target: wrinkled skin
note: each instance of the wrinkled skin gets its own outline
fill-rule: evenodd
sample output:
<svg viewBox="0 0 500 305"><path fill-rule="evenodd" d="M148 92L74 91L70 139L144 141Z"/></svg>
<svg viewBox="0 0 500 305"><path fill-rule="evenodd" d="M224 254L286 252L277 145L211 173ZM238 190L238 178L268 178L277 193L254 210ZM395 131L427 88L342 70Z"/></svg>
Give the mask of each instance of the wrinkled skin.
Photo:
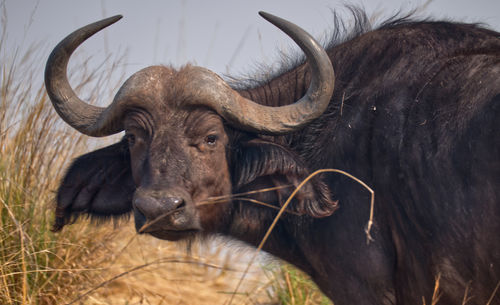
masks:
<svg viewBox="0 0 500 305"><path fill-rule="evenodd" d="M195 204L211 197L230 194L230 180L225 152L228 140L220 117L212 112L179 110L175 111L167 109L170 113L175 113L175 117L171 115L164 115L168 124L162 124L160 128L153 128L159 125L151 118L146 111L139 111L128 114L125 123L131 158L131 164L135 185L138 186L133 201L138 229L141 225L138 214L144 215L147 220L152 220L162 214L181 207L185 209L155 225L160 231L149 231L152 235L166 239L176 239L177 233L169 234L168 231L181 231L198 230L202 228L209 228L212 221L221 222L214 210L206 207L195 208Z"/></svg>
<svg viewBox="0 0 500 305"><path fill-rule="evenodd" d="M137 188L133 201L137 229L147 220L153 220L157 217L174 209L181 210L149 228L147 232L159 238L174 240L182 237L183 231L199 230L203 228L210 231L215 223L219 223L224 213L217 213L218 208L223 208L224 204L213 207L203 206L196 209L195 205L210 197L230 194L231 186L225 151L228 140L220 117L214 113L200 110L189 111L185 109L173 110L166 107L165 112L161 111L152 116L147 110L139 110L128 114L125 120L126 134L129 145L133 178Z"/></svg>
<svg viewBox="0 0 500 305"><path fill-rule="evenodd" d="M180 239L185 235L203 229L213 229L215 221L225 213L216 213L217 208L223 209L224 203L211 208L194 206L199 202L211 197L230 194L231 186L226 157L226 147L228 140L221 118L213 112L183 108L182 100L191 97L182 95L182 88L171 87L171 83L178 83L183 75L174 75L170 69L163 67L150 67L136 74L127 81L137 86L148 89L139 94L120 91L116 99L123 99L125 103L134 102L128 100L131 96L141 101L141 105L126 112L124 119L126 135L123 141L119 144L124 153L125 166L129 168L134 187L131 203L134 211L136 226L138 230L148 221L176 209L180 210L151 226L145 231L159 238L174 240ZM163 99L168 99L171 103L162 104ZM159 97L151 93L163 92Z"/></svg>

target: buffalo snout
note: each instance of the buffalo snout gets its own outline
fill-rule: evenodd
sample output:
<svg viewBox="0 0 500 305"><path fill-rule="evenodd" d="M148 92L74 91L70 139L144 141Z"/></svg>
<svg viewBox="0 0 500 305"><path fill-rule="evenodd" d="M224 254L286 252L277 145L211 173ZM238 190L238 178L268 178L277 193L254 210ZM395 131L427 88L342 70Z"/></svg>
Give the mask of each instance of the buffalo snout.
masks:
<svg viewBox="0 0 500 305"><path fill-rule="evenodd" d="M139 189L134 196L133 202L134 214L136 230L140 233L148 233L155 236L160 235L165 239L177 239L178 235L199 230L199 222L195 209L186 203L190 201L184 196L178 195L163 191L152 191ZM169 235L175 235L175 237L169 238Z"/></svg>
<svg viewBox="0 0 500 305"><path fill-rule="evenodd" d="M184 199L176 196L159 198L156 198L152 196L143 195L141 196L136 196L134 199L133 204L136 209L145 216L146 220L153 220L163 215L174 212L175 210L180 209L185 206Z"/></svg>

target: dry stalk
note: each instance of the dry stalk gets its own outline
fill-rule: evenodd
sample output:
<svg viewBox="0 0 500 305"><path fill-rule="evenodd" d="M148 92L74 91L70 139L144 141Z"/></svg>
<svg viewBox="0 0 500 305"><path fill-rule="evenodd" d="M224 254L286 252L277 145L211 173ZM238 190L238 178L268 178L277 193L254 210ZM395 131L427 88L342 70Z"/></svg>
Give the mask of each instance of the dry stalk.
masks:
<svg viewBox="0 0 500 305"><path fill-rule="evenodd" d="M289 273L285 273L285 279L289 292L291 303L293 305L295 305L294 290L292 286L290 278L290 274Z"/></svg>
<svg viewBox="0 0 500 305"><path fill-rule="evenodd" d="M185 208L181 207L183 208L178 208L167 212L162 214L151 221L145 223L138 231L140 233L145 233L149 232L146 230L153 225L157 223L168 216L180 211L184 210Z"/></svg>
<svg viewBox="0 0 500 305"><path fill-rule="evenodd" d="M240 197L236 197L231 199L236 199L239 201L254 203L258 205L260 205L273 209L280 211L280 208L272 205L252 198ZM202 203L195 205L197 206L201 206L214 204L221 203L229 201L229 199L221 199L223 200L210 201L206 201ZM296 216L302 216L302 214L293 211L287 210L285 210L285 212Z"/></svg>
<svg viewBox="0 0 500 305"><path fill-rule="evenodd" d="M282 186L277 186L273 187L260 189L241 193L237 193L228 195L210 197L206 200L209 201L223 199L230 199L239 196L244 196L259 193L277 190L291 187L294 185L280 185Z"/></svg>
<svg viewBox="0 0 500 305"><path fill-rule="evenodd" d="M464 295L461 305L466 305L471 299L472 298L468 296L470 284L471 283L467 284Z"/></svg>
<svg viewBox="0 0 500 305"><path fill-rule="evenodd" d="M22 294L21 292L22 300L23 305L28 303L27 299L28 297L27 271L26 264L24 238L25 234L22 226L16 218L16 217L10 208L8 204L2 199L0 199L4 207L7 211L13 222L16 226L19 233L21 245L20 249L21 257L21 264L22 272L19 273L22 275ZM6 274L7 276L10 274ZM1 275L4 276L4 274Z"/></svg>
<svg viewBox="0 0 500 305"><path fill-rule="evenodd" d="M486 305L490 305L494 298L500 287L500 281L499 281L496 286L491 296L486 304Z"/></svg>
<svg viewBox="0 0 500 305"><path fill-rule="evenodd" d="M211 197L206 200L200 202L195 206L200 206L221 203L227 202L232 199L236 199L261 205L274 209L280 210L280 208L271 205L254 199L242 197L239 196L249 195L259 193L272 191L287 188L292 186L290 185L284 185L275 187L261 189L242 193ZM149 221L142 226L139 230L139 233L145 233L148 228L162 220L170 215L175 213L184 209L185 208L179 208L174 210L164 213L160 215L151 221ZM296 215L301 215L292 211L285 210L285 212Z"/></svg>
<svg viewBox="0 0 500 305"><path fill-rule="evenodd" d="M236 287L234 292L231 296L228 305L231 305L239 289L251 266L262 249L265 243L279 220L292 200L300 189L310 180L315 176L324 173L339 173L348 177L359 183L371 193L370 211L369 218L365 231L367 238L367 244L374 239L370 236L370 231L373 224L374 204L374 198L375 194L373 190L365 183L359 179L348 173L344 171L337 169L319 169L312 173L301 182L295 189L285 202L269 227L267 231L253 255L245 270Z"/></svg>
<svg viewBox="0 0 500 305"><path fill-rule="evenodd" d="M441 296L440 292L439 294L440 281L441 275L439 272L436 278L435 285L431 302L431 305L436 305L438 302Z"/></svg>

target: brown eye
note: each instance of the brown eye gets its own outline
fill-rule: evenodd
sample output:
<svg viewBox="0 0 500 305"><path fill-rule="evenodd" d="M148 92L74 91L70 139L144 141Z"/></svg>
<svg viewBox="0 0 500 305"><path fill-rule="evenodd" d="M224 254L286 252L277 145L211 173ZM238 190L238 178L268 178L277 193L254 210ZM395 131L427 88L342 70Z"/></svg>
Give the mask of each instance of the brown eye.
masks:
<svg viewBox="0 0 500 305"><path fill-rule="evenodd" d="M136 141L135 135L130 133L128 134L126 134L126 136L128 143L130 147L134 146L134 145Z"/></svg>
<svg viewBox="0 0 500 305"><path fill-rule="evenodd" d="M208 135L205 139L205 143L209 145L215 145L217 141L218 138L217 135Z"/></svg>

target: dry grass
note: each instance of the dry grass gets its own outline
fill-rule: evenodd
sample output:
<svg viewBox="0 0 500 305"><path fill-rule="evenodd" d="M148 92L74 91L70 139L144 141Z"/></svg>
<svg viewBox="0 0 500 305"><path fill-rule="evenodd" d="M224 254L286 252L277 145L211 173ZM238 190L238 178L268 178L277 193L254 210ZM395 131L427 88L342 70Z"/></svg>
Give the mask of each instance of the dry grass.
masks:
<svg viewBox="0 0 500 305"><path fill-rule="evenodd" d="M56 304L89 282L89 269L94 258L90 253L99 253L98 245L93 242L94 238L84 230L84 224L77 225L61 234L54 235L50 230L53 213L52 205L54 193L60 177L72 156L84 150L87 143L84 139L61 124L60 120L53 111L40 78L43 74L40 63L44 61L44 53L39 51L39 46L33 46L24 52L17 50L4 50L4 33L0 38L0 304ZM82 79L76 80L82 86L100 78L90 73L83 73ZM86 66L84 62L76 68L81 70ZM109 235L103 234L103 240Z"/></svg>
<svg viewBox="0 0 500 305"><path fill-rule="evenodd" d="M300 271L289 265L281 265L266 272L270 279L271 288L268 290L271 298L276 299L276 304L283 305L334 305L328 298L323 295L309 277Z"/></svg>
<svg viewBox="0 0 500 305"><path fill-rule="evenodd" d="M114 239L106 244L107 250L107 257L102 266L104 271L99 272L100 281L104 286L94 285L89 294L78 299L87 304L192 304L226 304L247 263L246 251L226 251L227 247L217 247L217 242L209 245L201 245L197 242L193 243L188 251L178 243L172 243L156 239L146 235L137 235L129 223L119 227L119 232ZM244 284L243 293L238 295L236 304L269 304L269 298L265 292L269 283L258 266L251 270L250 275Z"/></svg>
<svg viewBox="0 0 500 305"><path fill-rule="evenodd" d="M29 71L29 66L34 59L30 58L30 54L25 54L19 61L14 58L1 60L0 123L0 298L1 304L29 304L37 302L50 303L55 297L55 291L65 290L65 285L57 286L52 285L66 275L72 273L74 269L66 263L76 258L79 246L75 244L74 236L66 235L54 236L50 231L50 210L48 206L52 196L49 190L55 188L56 177L60 176L64 161L73 150L81 146L83 142L75 136L69 137L63 136L64 131L56 129L56 119L52 114L41 83L37 89L31 85L34 71ZM67 284L71 285L74 278L68 278Z"/></svg>

